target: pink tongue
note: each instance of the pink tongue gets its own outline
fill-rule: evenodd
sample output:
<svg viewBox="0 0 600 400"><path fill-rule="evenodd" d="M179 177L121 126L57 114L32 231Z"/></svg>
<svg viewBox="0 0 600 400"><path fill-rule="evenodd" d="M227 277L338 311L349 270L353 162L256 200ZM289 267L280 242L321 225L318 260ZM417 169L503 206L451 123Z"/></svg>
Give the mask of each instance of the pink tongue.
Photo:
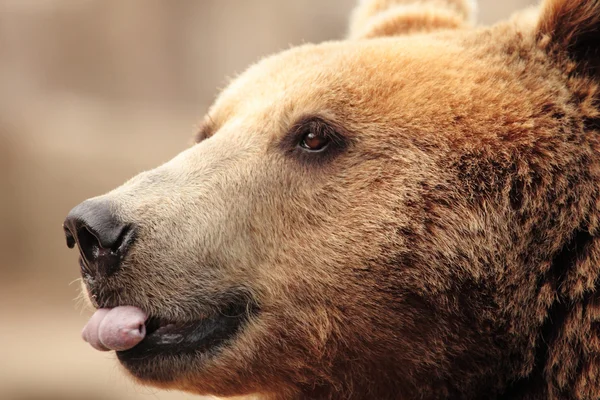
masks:
<svg viewBox="0 0 600 400"><path fill-rule="evenodd" d="M121 351L131 349L144 339L146 332L144 324L147 318L146 314L139 308L131 306L121 306L110 309L98 309L91 318L82 331L82 335L83 339L96 349L102 351L116 350Z"/></svg>

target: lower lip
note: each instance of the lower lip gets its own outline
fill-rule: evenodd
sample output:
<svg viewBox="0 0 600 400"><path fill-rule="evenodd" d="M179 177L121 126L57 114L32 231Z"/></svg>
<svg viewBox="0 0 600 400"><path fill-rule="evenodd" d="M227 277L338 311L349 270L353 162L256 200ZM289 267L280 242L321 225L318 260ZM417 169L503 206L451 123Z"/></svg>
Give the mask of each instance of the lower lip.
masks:
<svg viewBox="0 0 600 400"><path fill-rule="evenodd" d="M125 365L142 361L157 357L171 356L187 354L208 353L218 350L226 342L234 338L249 318L249 313L246 305L242 306L230 307L225 311L200 321L192 322L181 325L170 325L162 326L147 335L141 343L129 350L117 352L118 357Z"/></svg>

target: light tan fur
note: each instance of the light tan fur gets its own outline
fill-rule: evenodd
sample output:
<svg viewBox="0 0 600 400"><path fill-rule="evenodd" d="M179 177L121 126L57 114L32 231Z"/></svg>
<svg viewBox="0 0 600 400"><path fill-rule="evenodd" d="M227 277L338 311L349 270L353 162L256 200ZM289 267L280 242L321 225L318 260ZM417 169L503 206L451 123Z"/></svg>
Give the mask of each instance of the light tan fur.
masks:
<svg viewBox="0 0 600 400"><path fill-rule="evenodd" d="M140 234L120 273L102 286L103 305L130 304L168 319L191 321L218 311L224 294L239 291L261 307L239 334L212 356L165 358L160 362L128 368L132 375L147 384L221 396L257 394L266 398L394 399L591 399L600 396L600 301L596 287L600 269L600 160L597 58L600 3L590 0L548 0L535 20L531 13L488 28L468 28L474 6L465 0L407 1L363 0L353 15L349 40L302 46L260 61L231 83L210 109L198 143L164 165L141 174L102 198L113 201L121 218L140 227ZM286 142L298 122L318 115L345 136L348 146L327 160L316 162Z"/></svg>

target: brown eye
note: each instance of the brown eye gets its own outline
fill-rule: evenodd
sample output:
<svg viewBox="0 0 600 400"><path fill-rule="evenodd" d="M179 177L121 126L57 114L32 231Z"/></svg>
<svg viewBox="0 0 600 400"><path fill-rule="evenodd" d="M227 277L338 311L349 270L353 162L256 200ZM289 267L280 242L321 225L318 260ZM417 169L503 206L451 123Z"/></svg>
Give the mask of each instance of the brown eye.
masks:
<svg viewBox="0 0 600 400"><path fill-rule="evenodd" d="M343 128L318 116L305 116L296 122L278 144L288 157L293 157L307 165L324 165L341 154L350 146L351 142L345 134L346 132Z"/></svg>
<svg viewBox="0 0 600 400"><path fill-rule="evenodd" d="M300 141L300 146L305 149L311 151L315 152L320 151L326 148L330 141L327 137L318 134L314 132L310 132L303 136L301 143Z"/></svg>

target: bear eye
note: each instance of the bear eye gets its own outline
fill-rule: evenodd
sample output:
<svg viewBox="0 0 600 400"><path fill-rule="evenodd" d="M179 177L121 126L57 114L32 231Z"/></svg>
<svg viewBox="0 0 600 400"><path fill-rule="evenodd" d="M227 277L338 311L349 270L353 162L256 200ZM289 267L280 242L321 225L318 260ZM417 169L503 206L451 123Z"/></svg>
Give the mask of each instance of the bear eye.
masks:
<svg viewBox="0 0 600 400"><path fill-rule="evenodd" d="M324 150L328 146L330 142L330 138L327 137L317 132L311 132L313 131L307 133L303 136L299 146L308 151L312 152L316 152Z"/></svg>
<svg viewBox="0 0 600 400"><path fill-rule="evenodd" d="M342 127L319 116L313 116L309 115L298 120L289 130L279 143L279 147L288 155L295 158L299 161L307 164L320 165L334 159L345 151L351 143L347 133Z"/></svg>

